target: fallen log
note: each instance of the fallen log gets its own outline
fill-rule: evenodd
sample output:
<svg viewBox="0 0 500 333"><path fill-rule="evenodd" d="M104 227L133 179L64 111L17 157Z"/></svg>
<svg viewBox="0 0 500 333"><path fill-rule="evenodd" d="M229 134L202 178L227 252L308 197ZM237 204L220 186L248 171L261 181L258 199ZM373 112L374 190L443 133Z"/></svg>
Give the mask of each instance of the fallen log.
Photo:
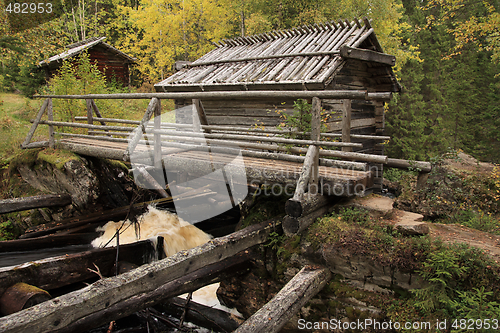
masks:
<svg viewBox="0 0 500 333"><path fill-rule="evenodd" d="M138 203L131 206L129 205L110 210L95 213L83 216L74 217L60 221L37 226L29 229L24 234L19 237L21 239L38 237L54 233L58 231L75 228L86 224L125 218L130 211L141 209L150 204L154 204L159 205L166 202L170 202L171 198L164 198L162 199L146 202Z"/></svg>
<svg viewBox="0 0 500 333"><path fill-rule="evenodd" d="M234 332L237 333L267 332L265 333L278 332L288 322L293 315L297 312L315 295L325 286L331 275L328 269L310 266L306 266L289 281L268 303L249 318Z"/></svg>
<svg viewBox="0 0 500 333"><path fill-rule="evenodd" d="M82 281L97 276L88 270L88 268L95 269L94 264L98 266L103 275L111 275L116 258L116 248L110 247L111 248L96 249L74 254L44 259L15 266L0 268L0 295L9 287L19 282L23 282L45 290L49 290L54 289ZM155 253L155 249L150 241L142 241L137 243L120 245L120 257L134 264L141 265L150 262L152 257Z"/></svg>
<svg viewBox="0 0 500 333"><path fill-rule="evenodd" d="M155 306L155 308L161 311L172 315L175 317L180 317L186 308L186 313L185 320L193 323L199 326L219 332L231 332L235 330L243 323L243 319L240 319L233 315L225 311L213 308L191 301L184 307L186 300L179 297L175 297Z"/></svg>
<svg viewBox="0 0 500 333"><path fill-rule="evenodd" d="M290 236L298 234L305 230L309 226L316 221L316 219L332 211L333 211L333 206L326 205L321 207L305 216L298 217L294 217L286 215L283 220L283 230L286 236Z"/></svg>
<svg viewBox="0 0 500 333"><path fill-rule="evenodd" d="M94 233L73 234L59 235L60 234L50 235L27 239L21 239L5 241L0 241L0 252L28 251L32 251L49 248L62 247L70 245L90 244L93 239L97 237L97 233L93 232Z"/></svg>
<svg viewBox="0 0 500 333"><path fill-rule="evenodd" d="M85 317L102 311L109 307L141 294L150 292L165 284L203 267L216 262L230 257L241 251L253 246L267 241L269 235L281 223L268 221L260 224L250 226L227 236L213 239L202 245L186 251L182 251L165 259L148 264L126 273L115 277L102 279L83 289L62 296L14 314L0 318L0 331L8 328L10 332L47 331L53 331L62 330Z"/></svg>
<svg viewBox="0 0 500 333"><path fill-rule="evenodd" d="M202 268L169 282L161 285L152 291L140 293L129 298L124 299L97 312L88 315L79 319L65 327L54 332L61 333L65 332L72 333L84 332L107 323L111 320L116 320L132 314L142 309L150 307L166 299L196 290L206 285L218 282L222 280L240 273L246 272L250 267L248 260L252 258L247 251L242 251L234 256Z"/></svg>
<svg viewBox="0 0 500 333"><path fill-rule="evenodd" d="M67 194L61 195L48 194L50 195L41 195L28 197L9 199L0 200L0 214L21 211L39 208L59 206L63 206L71 204L72 200L70 195Z"/></svg>

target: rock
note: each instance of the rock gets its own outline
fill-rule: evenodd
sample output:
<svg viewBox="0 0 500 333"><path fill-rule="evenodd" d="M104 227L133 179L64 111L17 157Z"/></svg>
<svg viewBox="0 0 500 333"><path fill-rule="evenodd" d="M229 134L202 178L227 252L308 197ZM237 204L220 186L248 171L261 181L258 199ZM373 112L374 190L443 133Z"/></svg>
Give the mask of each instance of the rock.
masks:
<svg viewBox="0 0 500 333"><path fill-rule="evenodd" d="M404 211L402 215L399 217L399 221L394 225L397 230L401 233L405 235L411 235L409 236L418 235L425 235L429 233L429 226L424 222L422 222L423 218L423 215Z"/></svg>
<svg viewBox="0 0 500 333"><path fill-rule="evenodd" d="M393 209L393 204L394 200L388 197L381 196L373 194L368 196L360 198L355 198L346 203L345 206L350 206L368 210L372 212L378 213L378 215L383 216L389 214Z"/></svg>

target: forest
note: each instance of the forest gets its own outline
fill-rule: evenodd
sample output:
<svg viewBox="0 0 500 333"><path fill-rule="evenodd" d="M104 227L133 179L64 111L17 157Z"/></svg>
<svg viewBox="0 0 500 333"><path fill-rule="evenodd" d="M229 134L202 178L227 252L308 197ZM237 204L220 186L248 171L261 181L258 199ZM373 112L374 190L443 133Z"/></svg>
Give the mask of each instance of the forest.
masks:
<svg viewBox="0 0 500 333"><path fill-rule="evenodd" d="M386 144L386 153L391 157L431 161L448 152L461 150L483 161L500 163L500 1L494 0L272 0L53 0L45 13L34 13L30 20L15 14L15 0L2 0L0 35L0 90L30 96L46 88L44 73L36 66L39 62L65 50L63 46L92 37L107 37L106 42L138 59L138 64L133 67L132 86L121 89L151 89L153 84L173 73L173 62L180 60L193 61L214 47L213 43L222 39L248 35L326 21L367 17L371 20L384 51L397 57L395 71L403 90L386 107L386 131L393 139Z"/></svg>

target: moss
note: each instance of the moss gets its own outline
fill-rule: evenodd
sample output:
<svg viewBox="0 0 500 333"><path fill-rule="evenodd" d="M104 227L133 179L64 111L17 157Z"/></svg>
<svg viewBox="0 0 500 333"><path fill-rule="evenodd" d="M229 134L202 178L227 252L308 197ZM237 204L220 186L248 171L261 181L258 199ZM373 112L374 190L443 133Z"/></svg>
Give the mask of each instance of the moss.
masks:
<svg viewBox="0 0 500 333"><path fill-rule="evenodd" d="M43 161L54 166L59 170L63 170L65 164L70 161L75 160L81 160L79 156L71 152L64 150L58 149L54 149L46 148L48 149L41 150L38 154L38 160Z"/></svg>
<svg viewBox="0 0 500 333"><path fill-rule="evenodd" d="M251 207L241 223L241 229L251 225L259 223L275 217L285 216L285 204L289 197L284 195L280 196L266 195L264 191L260 191L262 193L255 198L255 204Z"/></svg>
<svg viewBox="0 0 500 333"><path fill-rule="evenodd" d="M123 170L123 171L128 172L129 168L124 162L116 160L112 160L106 159L108 160L105 160L107 164L109 164L111 167Z"/></svg>

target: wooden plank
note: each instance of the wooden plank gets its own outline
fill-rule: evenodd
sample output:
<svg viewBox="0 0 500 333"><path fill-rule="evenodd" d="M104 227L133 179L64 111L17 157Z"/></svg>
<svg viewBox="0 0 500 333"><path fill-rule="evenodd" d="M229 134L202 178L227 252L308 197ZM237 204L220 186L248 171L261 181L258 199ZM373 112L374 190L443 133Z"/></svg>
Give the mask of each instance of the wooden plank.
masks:
<svg viewBox="0 0 500 333"><path fill-rule="evenodd" d="M56 195L50 194L48 195L41 195L28 197L9 199L0 200L0 214L13 212L46 207L64 206L72 203L71 195L66 194L62 195Z"/></svg>
<svg viewBox="0 0 500 333"><path fill-rule="evenodd" d="M112 268L116 260L116 248L110 247L108 248L98 249L72 254L44 259L15 266L0 268L0 294L2 294L7 288L16 283L21 282L36 286L42 289L47 290L59 288L63 286L82 281L97 276L88 270L88 268L95 269L94 263L100 268L102 274L107 275L111 274ZM156 251L151 241L147 240L129 244L120 245L120 259L139 265L149 262ZM0 323L0 331L6 328L11 328ZM33 332L49 331L35 328ZM0 320L7 318L3 316Z"/></svg>
<svg viewBox="0 0 500 333"><path fill-rule="evenodd" d="M206 285L215 283L249 269L248 261L251 257L247 251L242 251L234 256L207 266L188 274L184 275L179 278L161 285L152 291L139 294L110 305L101 311L93 313L74 322L62 329L55 331L61 333L65 332L72 333L86 332L96 327L110 322L110 320L116 320L132 314L137 311L150 307L171 297L194 291Z"/></svg>
<svg viewBox="0 0 500 333"><path fill-rule="evenodd" d="M331 274L329 270L325 268L309 266L304 266L286 285L265 305L247 320L234 332L237 333L259 333L264 332L268 333L279 332L284 325L314 296L324 287L330 278Z"/></svg>
<svg viewBox="0 0 500 333"><path fill-rule="evenodd" d="M0 331L8 329L12 333L22 333L30 331L52 331L61 330L80 319L103 310L117 303L139 294L152 291L159 287L184 275L216 262L230 257L247 248L267 241L270 232L275 230L277 223L264 222L244 229L227 236L213 239L205 244L186 251L182 251L170 257L140 267L134 270L115 277L102 279L87 287L5 317L0 318Z"/></svg>

